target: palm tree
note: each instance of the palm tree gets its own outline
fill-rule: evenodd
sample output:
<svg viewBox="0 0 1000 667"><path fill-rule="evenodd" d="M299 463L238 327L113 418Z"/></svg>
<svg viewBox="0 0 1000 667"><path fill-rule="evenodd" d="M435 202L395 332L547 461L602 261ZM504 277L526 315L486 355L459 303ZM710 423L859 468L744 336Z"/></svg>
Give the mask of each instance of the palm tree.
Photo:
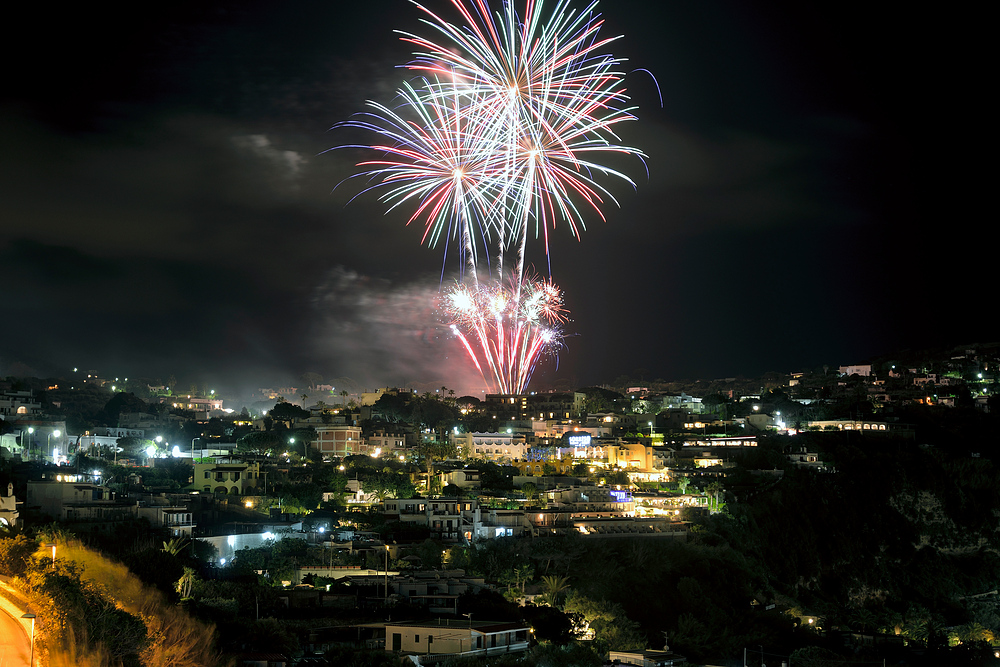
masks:
<svg viewBox="0 0 1000 667"><path fill-rule="evenodd" d="M685 494L688 487L690 483L690 478L684 476L677 480L679 490L680 490L681 494Z"/></svg>
<svg viewBox="0 0 1000 667"><path fill-rule="evenodd" d="M569 588L567 577L562 577L554 575L542 576L544 593L543 594L546 600L551 606L556 607L561 593Z"/></svg>
<svg viewBox="0 0 1000 667"><path fill-rule="evenodd" d="M185 548L189 545L185 537L175 537L170 540L163 542L163 548L160 550L171 555L176 556Z"/></svg>
<svg viewBox="0 0 1000 667"><path fill-rule="evenodd" d="M714 508L718 511L719 503L719 492L723 490L723 486L719 481L714 481L706 487L706 491L710 496L714 496Z"/></svg>

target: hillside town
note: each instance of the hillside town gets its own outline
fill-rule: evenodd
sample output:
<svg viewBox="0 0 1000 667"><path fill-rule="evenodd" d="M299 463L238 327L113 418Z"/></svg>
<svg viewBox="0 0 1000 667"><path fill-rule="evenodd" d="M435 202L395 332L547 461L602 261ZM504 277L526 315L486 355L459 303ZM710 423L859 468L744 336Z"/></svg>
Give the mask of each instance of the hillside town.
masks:
<svg viewBox="0 0 1000 667"><path fill-rule="evenodd" d="M713 544L706 536L758 495L810 480L838 480L852 464L837 448L880 443L926 453L926 422L946 428L955 415L997 415L1000 345L978 345L784 374L671 383L625 376L613 385L512 395L460 396L448 388L366 387L327 383L316 373L305 374L300 386L260 388L249 396L228 397L210 388L105 377L94 371L46 379L10 377L0 383L0 490L0 561L8 606L51 595L33 572L40 558L54 568L61 555L90 550L125 565L144 582L218 629L213 642L239 666L324 665L381 652L390 664L501 664L562 650L562 664L681 665L733 659L734 646L698 635L709 623L683 614L655 629L611 594L598 595L608 583L585 583L580 559L606 562L610 579L623 567L621 552L645 567L650 557ZM876 623L836 622L820 601L763 581L740 583L742 613L759 613L754 622L786 629L754 631L772 642L753 645L753 661L787 660L838 642L856 655L875 655L880 641L893 651L932 649L934 631L879 630ZM50 657L64 649L53 621L31 621ZM146 635L116 649L124 665L152 648ZM965 439L959 457L989 459L988 442ZM709 584L690 572L675 584L682 597ZM964 629L936 629L945 645L960 646ZM990 629L981 623L976 642L991 647Z"/></svg>

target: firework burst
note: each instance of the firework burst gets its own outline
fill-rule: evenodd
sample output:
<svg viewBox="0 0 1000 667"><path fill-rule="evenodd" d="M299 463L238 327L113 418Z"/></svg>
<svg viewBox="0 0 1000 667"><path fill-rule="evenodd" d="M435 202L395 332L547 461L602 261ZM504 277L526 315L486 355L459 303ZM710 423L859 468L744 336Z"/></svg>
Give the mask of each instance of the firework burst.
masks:
<svg viewBox="0 0 1000 667"><path fill-rule="evenodd" d="M449 241L456 241L466 280L446 293L451 326L481 373L504 394L523 390L542 351L558 349L565 315L560 291L550 282L524 276L525 258L529 235L542 239L550 274L549 232L562 222L576 238L585 227L584 211L594 211L603 220L602 205L617 201L599 181L609 177L635 185L627 175L602 163L602 158L616 153L644 158L640 150L621 145L614 126L635 119L623 86L622 60L602 52L618 38L599 38L603 23L593 1L577 12L568 0L554 0L548 12L542 0L525 0L521 15L510 0L494 13L486 0L449 0L462 19L456 26L418 2L410 1L424 13L423 21L438 41L407 32L400 35L417 49L407 68L419 76L400 90L393 108L369 101L370 112L342 124L378 133L382 140L362 147L378 156L358 164L371 189L379 189L390 210L404 205L414 207L408 223L421 220L425 228L422 241L433 247L444 241L447 262ZM490 277L480 278L480 264L489 246L495 247L497 262L488 266Z"/></svg>
<svg viewBox="0 0 1000 667"><path fill-rule="evenodd" d="M495 385L499 393L518 394L524 390L540 357L545 353L556 351L562 344L562 324L566 322L568 314L563 305L561 290L550 281L523 276L519 281L455 285L443 296L443 308L451 323L451 327L487 383Z"/></svg>

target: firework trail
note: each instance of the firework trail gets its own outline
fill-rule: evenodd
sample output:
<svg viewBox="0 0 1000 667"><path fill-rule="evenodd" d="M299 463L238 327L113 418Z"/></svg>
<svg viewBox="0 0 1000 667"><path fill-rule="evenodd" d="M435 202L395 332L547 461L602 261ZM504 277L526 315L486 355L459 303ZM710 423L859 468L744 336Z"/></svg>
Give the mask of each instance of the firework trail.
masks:
<svg viewBox="0 0 1000 667"><path fill-rule="evenodd" d="M520 281L506 284L499 282L478 285L456 284L444 297L444 308L452 320L451 327L484 378L491 376L499 393L518 394L523 392L542 353L557 349L562 339L560 325L566 321L567 313L563 307L562 292L550 281L529 277L521 277Z"/></svg>
<svg viewBox="0 0 1000 667"><path fill-rule="evenodd" d="M615 153L645 158L638 149L620 145L614 125L635 119L623 86L622 60L601 52L618 37L601 39L598 34L603 23L593 2L576 12L567 0L556 0L550 13L542 0L525 0L523 16L517 13L512 2L504 2L501 12L491 12L486 0L449 0L462 19L458 26L412 0L425 15L422 21L438 40L401 32L402 39L415 46L414 58L406 67L419 75L400 90L393 108L369 101L371 111L342 124L378 133L381 142L357 147L376 152L378 157L358 164L370 184L362 192L379 188L390 210L405 205L415 208L407 224L421 219L425 228L422 241L433 247L444 241L446 262L449 242L456 242L466 281L447 294L452 327L485 379L505 394L522 391L542 351L557 349L561 340L558 325L565 320L560 291L551 283L525 276L525 255L530 231L542 239L550 273L549 232L561 221L576 238L585 227L584 211L594 211L603 219L601 206L615 198L596 179L610 177L635 185L628 176L601 163L601 158ZM493 278L480 280L478 267L484 250L495 243L497 261L488 272Z"/></svg>

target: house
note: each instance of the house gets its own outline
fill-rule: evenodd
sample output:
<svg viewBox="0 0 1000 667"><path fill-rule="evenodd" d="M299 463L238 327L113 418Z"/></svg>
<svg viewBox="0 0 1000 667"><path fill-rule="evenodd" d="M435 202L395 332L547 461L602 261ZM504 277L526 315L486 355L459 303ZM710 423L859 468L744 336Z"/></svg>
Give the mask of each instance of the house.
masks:
<svg viewBox="0 0 1000 667"><path fill-rule="evenodd" d="M166 528L172 537L191 537L195 524L192 511L186 506L170 502L166 497L162 496L151 496L145 500L140 500L137 509L138 517L147 519L153 527Z"/></svg>
<svg viewBox="0 0 1000 667"><path fill-rule="evenodd" d="M258 485L262 485L260 467L260 463L246 463L230 458L217 458L213 463L194 463L194 475L192 487L204 493L216 493L240 495L244 495L251 489L256 489Z"/></svg>
<svg viewBox="0 0 1000 667"><path fill-rule="evenodd" d="M19 514L17 508L17 502L13 492L13 483L8 483L6 490L6 495L0 496L0 526L9 527L17 526Z"/></svg>
<svg viewBox="0 0 1000 667"><path fill-rule="evenodd" d="M476 488L480 488L481 484L480 474L479 470L465 469L456 470L445 472L441 474L442 482L442 486L451 485L457 486L464 489Z"/></svg>
<svg viewBox="0 0 1000 667"><path fill-rule="evenodd" d="M133 502L120 501L110 489L94 482L95 477L85 474L57 474L52 478L27 482L27 504L60 521L77 522L111 522L132 519L137 516L137 505Z"/></svg>
<svg viewBox="0 0 1000 667"><path fill-rule="evenodd" d="M607 458L609 466L642 471L652 471L656 466L653 447L642 442L636 443L622 442L617 445L607 448Z"/></svg>
<svg viewBox="0 0 1000 667"><path fill-rule="evenodd" d="M484 512L476 537L482 539L501 537L521 536L527 534L531 534L532 526L526 517L524 509L486 508Z"/></svg>
<svg viewBox="0 0 1000 667"><path fill-rule="evenodd" d="M380 455L397 457L401 455L405 457L407 450L404 434L393 434L378 430L368 437L368 447L376 457Z"/></svg>
<svg viewBox="0 0 1000 667"><path fill-rule="evenodd" d="M432 498L388 499L384 502L383 513L389 518L405 523L426 526L430 529L431 538L449 542L456 542L462 540L469 542L481 529L480 511L477 500L439 497Z"/></svg>
<svg viewBox="0 0 1000 667"><path fill-rule="evenodd" d="M279 653L255 652L241 653L237 657L237 665L240 667L286 667L289 663L287 657Z"/></svg>
<svg viewBox="0 0 1000 667"><path fill-rule="evenodd" d="M409 573L405 576L396 576L389 579L388 586L392 593L412 604L422 606L432 613L458 615L458 601L461 595L470 592L477 593L488 587L483 578L466 576L464 570L451 570L418 571Z"/></svg>
<svg viewBox="0 0 1000 667"><path fill-rule="evenodd" d="M521 623L485 621L474 621L470 619L440 619L424 622L386 623L385 650L407 655L415 665L432 664L441 660L438 656L461 657L482 657L510 653L521 653L527 651L529 644L529 627Z"/></svg>
<svg viewBox="0 0 1000 667"><path fill-rule="evenodd" d="M687 664L686 658L669 650L662 650L649 649L640 651L610 651L607 664L634 665L641 667L672 667Z"/></svg>
<svg viewBox="0 0 1000 667"><path fill-rule="evenodd" d="M0 394L0 418L7 419L11 417L19 417L26 418L32 416L36 417L42 413L41 404L33 396L32 392L28 391L2 391Z"/></svg>

